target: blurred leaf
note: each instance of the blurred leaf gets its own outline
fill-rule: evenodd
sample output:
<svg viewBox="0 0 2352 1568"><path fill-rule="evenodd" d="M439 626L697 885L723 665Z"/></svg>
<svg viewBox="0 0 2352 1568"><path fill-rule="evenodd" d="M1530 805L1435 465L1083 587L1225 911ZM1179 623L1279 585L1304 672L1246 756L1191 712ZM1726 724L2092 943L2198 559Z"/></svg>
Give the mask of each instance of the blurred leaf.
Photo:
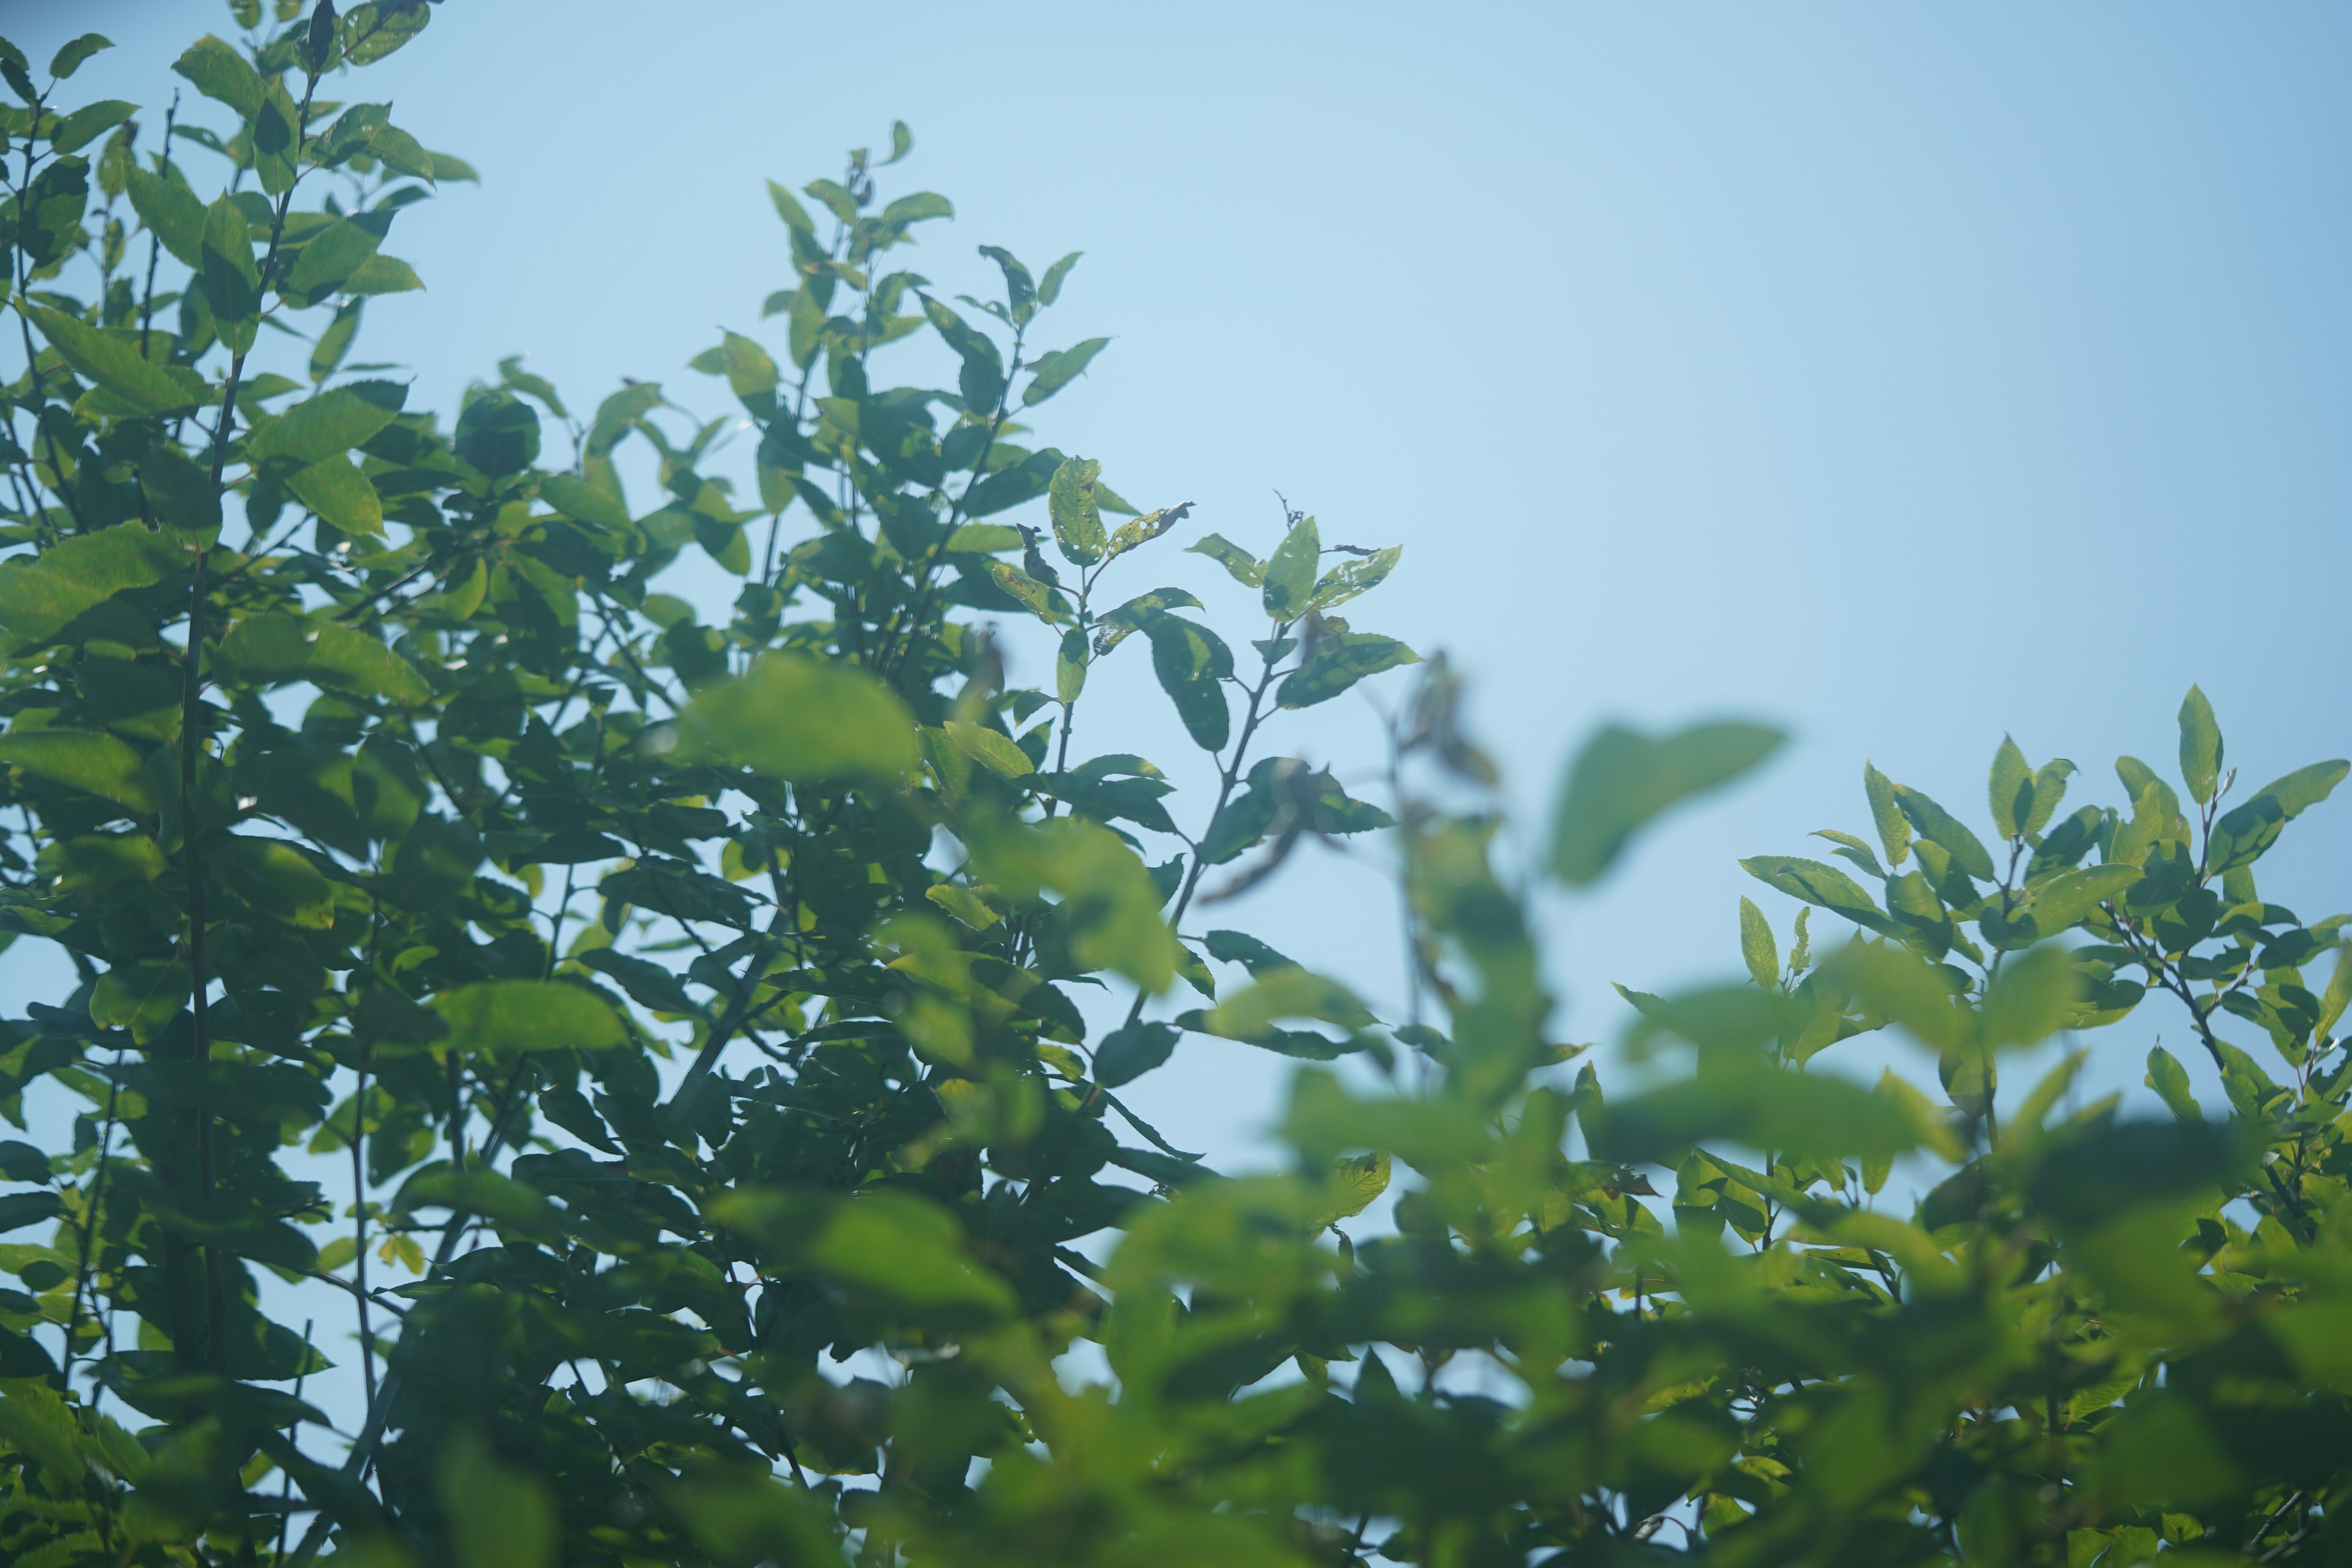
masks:
<svg viewBox="0 0 2352 1568"><path fill-rule="evenodd" d="M460 987L434 997L433 1005L447 1027L446 1048L467 1055L502 1056L534 1051L611 1049L629 1044L630 1035L608 1004L583 987L554 981L492 980Z"/></svg>
<svg viewBox="0 0 2352 1568"><path fill-rule="evenodd" d="M152 778L140 754L113 735L58 728L0 733L0 763L14 765L42 778L109 799L134 811L152 815L157 808Z"/></svg>
<svg viewBox="0 0 2352 1568"><path fill-rule="evenodd" d="M1570 770L1556 812L1549 869L1570 886L1589 886L1607 871L1637 829L1678 802L1725 785L1757 766L1781 745L1785 732L1765 725L1729 721L1696 726L1657 740L1615 726L1605 727L1587 742Z"/></svg>
<svg viewBox="0 0 2352 1568"><path fill-rule="evenodd" d="M682 763L709 760L743 766L768 776L800 783L863 776L888 782L911 773L921 759L913 717L892 692L862 670L785 654L762 655L742 677L699 692L676 721L674 759Z"/></svg>

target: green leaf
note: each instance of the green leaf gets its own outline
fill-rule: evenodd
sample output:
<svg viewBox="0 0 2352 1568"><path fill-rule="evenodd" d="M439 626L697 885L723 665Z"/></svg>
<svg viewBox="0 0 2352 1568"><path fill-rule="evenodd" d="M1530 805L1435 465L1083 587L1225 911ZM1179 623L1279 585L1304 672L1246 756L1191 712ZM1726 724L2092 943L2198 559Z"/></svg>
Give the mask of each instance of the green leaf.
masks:
<svg viewBox="0 0 2352 1568"><path fill-rule="evenodd" d="M1006 381L1002 355L994 342L948 308L927 295L919 297L928 319L962 362L959 385L967 411L984 417L995 411L1003 395Z"/></svg>
<svg viewBox="0 0 2352 1568"><path fill-rule="evenodd" d="M190 47L175 61L173 69L194 84L201 93L228 106L240 119L250 121L258 114L265 91L262 78L236 49L216 37L207 35Z"/></svg>
<svg viewBox="0 0 2352 1568"><path fill-rule="evenodd" d="M2179 710L2179 755L2183 779L2192 798L2200 805L2210 802L2217 787L2223 756L2223 742L2212 707L2200 687L2191 685Z"/></svg>
<svg viewBox="0 0 2352 1568"><path fill-rule="evenodd" d="M1064 635L1057 648L1055 669L1055 699L1066 706L1075 702L1082 693L1091 659L1091 653L1085 631L1073 627Z"/></svg>
<svg viewBox="0 0 2352 1568"><path fill-rule="evenodd" d="M431 1004L449 1030L444 1042L448 1049L470 1055L507 1056L521 1052L610 1049L629 1044L629 1032L608 1003L583 987L558 981L509 980L487 981L442 993Z"/></svg>
<svg viewBox="0 0 2352 1568"><path fill-rule="evenodd" d="M1726 785L1757 766L1782 744L1786 734L1776 728L1740 721L1701 724L1657 740L1615 725L1603 728L1586 744L1570 768L1556 812L1549 866L1554 875L1572 886L1589 886L1608 870L1636 830L1677 803Z"/></svg>
<svg viewBox="0 0 2352 1568"><path fill-rule="evenodd" d="M1112 968L1151 993L1165 990L1174 978L1179 944L1159 913L1164 898L1139 858L1114 834L1095 823L1058 816L1038 825L974 822L971 832L976 862L988 881L1016 902L1028 902L1048 890L1061 900L1059 912L1067 924L1072 954L1086 972Z"/></svg>
<svg viewBox="0 0 2352 1568"><path fill-rule="evenodd" d="M555 1499L538 1477L500 1458L477 1431L460 1426L443 1441L436 1456L437 1499L457 1568L557 1568L562 1555L562 1521ZM344 1547L337 1556L351 1554Z"/></svg>
<svg viewBox="0 0 2352 1568"><path fill-rule="evenodd" d="M769 654L759 658L743 677L704 689L691 700L670 733L677 762L719 761L795 784L861 776L887 781L903 778L919 764L921 754L916 725L902 701L877 679L860 669L790 654ZM657 753L662 744L659 731L653 743Z"/></svg>
<svg viewBox="0 0 2352 1568"><path fill-rule="evenodd" d="M208 472L175 447L159 443L139 461L139 483L152 517L163 527L193 536L191 543L208 545L216 539L222 518L221 497Z"/></svg>
<svg viewBox="0 0 2352 1568"><path fill-rule="evenodd" d="M1864 778L1865 789L1874 825L1885 852L1889 869L1900 868L1906 859L1912 836L1909 823L1901 811L1895 797L1895 787L1890 780L1866 762Z"/></svg>
<svg viewBox="0 0 2352 1568"><path fill-rule="evenodd" d="M64 117L51 134L52 150L58 154L68 154L77 152L96 137L130 119L137 110L136 105L121 100L102 100L80 107Z"/></svg>
<svg viewBox="0 0 2352 1568"><path fill-rule="evenodd" d="M366 537L382 532L383 519L383 503L374 488L347 455L337 455L303 468L288 478L286 487L315 514L344 533Z"/></svg>
<svg viewBox="0 0 2352 1568"><path fill-rule="evenodd" d="M493 392L469 401L456 425L454 446L458 456L488 476L499 477L519 474L528 469L539 455L541 433L540 417L528 403L505 392Z"/></svg>
<svg viewBox="0 0 2352 1568"><path fill-rule="evenodd" d="M261 281L253 249L253 233L244 212L232 196L225 195L209 205L202 237L198 271L204 286L205 299L224 342L237 349L251 346L261 309Z"/></svg>
<svg viewBox="0 0 2352 1568"><path fill-rule="evenodd" d="M1048 626L1067 620L1069 616L1054 590L1042 582L1007 562L991 561L985 565L988 575L996 584Z"/></svg>
<svg viewBox="0 0 2352 1568"><path fill-rule="evenodd" d="M1279 707L1294 710L1313 706L1344 694L1363 679L1393 668L1420 662L1420 656L1403 643L1377 634L1328 633L1315 639L1297 669L1285 679L1276 692Z"/></svg>
<svg viewBox="0 0 2352 1568"><path fill-rule="evenodd" d="M46 646L79 616L116 594L160 583L189 560L173 536L151 531L133 521L62 540L39 553L0 563L0 630L16 648Z"/></svg>
<svg viewBox="0 0 2352 1568"><path fill-rule="evenodd" d="M1295 965L1269 970L1240 992L1202 1014L1187 1015L1188 1026L1224 1037L1255 1044L1285 1018L1303 1018L1329 1023L1352 1031L1370 1027L1377 1020L1350 990L1339 982Z"/></svg>
<svg viewBox="0 0 2352 1568"><path fill-rule="evenodd" d="M1996 875L1991 856L1974 834L1928 796L1906 785L1895 785L1894 792L1897 805L1917 836L1944 847L1958 868L1980 881L1994 881Z"/></svg>
<svg viewBox="0 0 2352 1568"><path fill-rule="evenodd" d="M367 66L384 58L420 34L430 22L430 7L411 4L380 4L375 0L365 0L342 16L338 37L345 60L352 66Z"/></svg>
<svg viewBox="0 0 2352 1568"><path fill-rule="evenodd" d="M1801 858L1768 856L1742 859L1739 864L1753 876L1780 891L1830 910L1868 929L1891 935L1897 929L1864 889L1843 871L1818 861Z"/></svg>
<svg viewBox="0 0 2352 1568"><path fill-rule="evenodd" d="M1013 780L1029 775L1036 770L1027 755L1008 735L972 722L951 720L943 727L961 750L1001 777Z"/></svg>
<svg viewBox="0 0 2352 1568"><path fill-rule="evenodd" d="M384 700L407 708L428 702L432 689L416 668L370 633L327 618L311 618L280 613L267 613L240 619L219 645L217 658L242 679L268 685L304 679L331 689Z"/></svg>
<svg viewBox="0 0 2352 1568"><path fill-rule="evenodd" d="M1743 959L1749 973L1757 985L1767 990L1776 989L1780 980L1780 963L1776 939L1769 924L1759 908L1743 896L1740 900L1740 943Z"/></svg>
<svg viewBox="0 0 2352 1568"><path fill-rule="evenodd" d="M1293 525L1266 564L1261 595L1265 610L1276 622L1288 624L1307 613L1313 593L1321 553L1316 522L1311 517L1302 519Z"/></svg>
<svg viewBox="0 0 2352 1568"><path fill-rule="evenodd" d="M374 256L388 231L392 213L378 213L337 219L306 241L287 278L284 290L290 300L314 303L335 292Z"/></svg>
<svg viewBox="0 0 2352 1568"><path fill-rule="evenodd" d="M115 47L110 40L97 32L88 32L76 37L58 49L53 58L49 68L51 76L61 80L71 77L86 60L100 51Z"/></svg>
<svg viewBox="0 0 2352 1568"><path fill-rule="evenodd" d="M2031 805L2020 825L2021 833L2029 836L2039 833L2046 826L2065 795L2066 782L2076 771L2074 763L2064 759L2054 759L2035 772L2032 783Z"/></svg>
<svg viewBox="0 0 2352 1568"><path fill-rule="evenodd" d="M2051 944L2012 957L1995 973L1980 1007L1981 1043L1991 1048L2031 1046L2049 1037L2070 1021L2083 992L2083 973L2065 949Z"/></svg>
<svg viewBox="0 0 2352 1568"><path fill-rule="evenodd" d="M1050 517L1056 542L1065 558L1080 566L1093 565L1103 558L1108 543L1096 493L1101 466L1098 461L1072 458L1062 463L1054 474L1049 490Z"/></svg>
<svg viewBox="0 0 2352 1568"><path fill-rule="evenodd" d="M1022 400L1024 407L1040 404L1056 394L1087 370L1094 358L1108 345L1108 338L1089 339L1068 348L1046 353L1032 363L1033 379L1024 392Z"/></svg>
<svg viewBox="0 0 2352 1568"><path fill-rule="evenodd" d="M1004 1282L975 1262L966 1249L962 1227L950 1211L908 1192L874 1189L847 1199L822 1194L740 1186L711 1200L709 1212L717 1222L751 1237L765 1254L860 1292L916 1310L962 1310L993 1315L1013 1311L1017 1300Z"/></svg>
<svg viewBox="0 0 2352 1568"><path fill-rule="evenodd" d="M370 258L342 280L341 291L353 296L371 296L422 289L424 284L408 262L380 253Z"/></svg>
<svg viewBox="0 0 2352 1568"><path fill-rule="evenodd" d="M2187 1072L2179 1060L2160 1045L2149 1050L2144 1082L2158 1095L2178 1119L2185 1122L2203 1122L2205 1117L2194 1096Z"/></svg>
<svg viewBox="0 0 2352 1568"><path fill-rule="evenodd" d="M47 306L26 303L24 312L75 371L143 415L171 415L194 408L202 395L202 382L192 374L177 374L142 356L133 336L117 336Z"/></svg>
<svg viewBox="0 0 2352 1568"><path fill-rule="evenodd" d="M1677 1164L1693 1148L1714 1141L1815 1158L1898 1153L1919 1144L1922 1136L1909 1115L1892 1100L1844 1079L1812 1076L1732 1059L1703 1070L1695 1078L1607 1105L1606 1114L1587 1123L1587 1133L1595 1157L1612 1162Z"/></svg>
<svg viewBox="0 0 2352 1568"><path fill-rule="evenodd" d="M1159 1022L1139 1022L1112 1031L1102 1038L1095 1050L1094 1079L1107 1088L1120 1088L1168 1061L1181 1037L1181 1031L1171 1025Z"/></svg>
<svg viewBox="0 0 2352 1568"><path fill-rule="evenodd" d="M1387 1190L1391 1177L1391 1155L1383 1150L1360 1155L1342 1157L1335 1162L1327 1182L1331 1194L1327 1206L1318 1212L1318 1229L1360 1214Z"/></svg>
<svg viewBox="0 0 2352 1568"><path fill-rule="evenodd" d="M768 181L767 187L772 203L779 216L790 227L802 233L813 236L815 232L814 221L796 195L787 188L773 181Z"/></svg>
<svg viewBox="0 0 2352 1568"><path fill-rule="evenodd" d="M2352 942L2338 942L2335 948L2336 958L2330 979L2320 999L2321 1004L2312 1033L2315 1041L2329 1037L2352 1004Z"/></svg>
<svg viewBox="0 0 2352 1568"><path fill-rule="evenodd" d="M2019 837L2025 830L2023 824L2032 808L2033 772L2011 737L2005 736L1993 762L1989 781L1989 801L1996 831L2004 838Z"/></svg>
<svg viewBox="0 0 2352 1568"><path fill-rule="evenodd" d="M160 174L134 165L126 174L126 191L138 216L175 260L193 268L201 266L201 247L206 209L187 184L176 165L167 163Z"/></svg>
<svg viewBox="0 0 2352 1568"><path fill-rule="evenodd" d="M1355 598L1382 582L1401 558L1402 547L1387 547L1362 558L1347 561L1324 574L1316 585L1309 604L1317 611L1328 611Z"/></svg>
<svg viewBox="0 0 2352 1568"><path fill-rule="evenodd" d="M234 835L215 842L206 858L206 868L251 909L304 929L322 931L331 926L334 913L334 887L309 858L291 845L278 839Z"/></svg>
<svg viewBox="0 0 2352 1568"><path fill-rule="evenodd" d="M246 444L246 458L256 465L281 458L301 468L337 457L372 439L395 418L404 401L406 389L394 384L371 381L326 390L261 424Z"/></svg>
<svg viewBox="0 0 2352 1568"><path fill-rule="evenodd" d="M1055 303L1064 282L1083 253L1073 252L1066 255L1051 265L1039 280L1036 292L1041 305L1051 306Z"/></svg>
<svg viewBox="0 0 2352 1568"><path fill-rule="evenodd" d="M129 1029L136 1042L143 1046L158 1038L188 1001L192 990L190 972L184 964L162 959L119 963L99 978L89 1003L91 1018L100 1027Z"/></svg>
<svg viewBox="0 0 2352 1568"><path fill-rule="evenodd" d="M884 207L881 216L886 225L901 226L916 222L951 218L955 216L952 205L945 196L930 192L917 192L896 199Z"/></svg>
<svg viewBox="0 0 2352 1568"><path fill-rule="evenodd" d="M1143 627L1151 643L1155 673L1194 742L1207 752L1220 752L1230 738L1230 710L1222 683L1233 668L1230 650L1213 632L1183 618L1161 612L1150 617Z"/></svg>
<svg viewBox="0 0 2352 1568"><path fill-rule="evenodd" d="M110 800L139 813L151 814L157 810L153 786L141 754L111 734L58 728L0 733L0 763L16 766L34 775Z"/></svg>
<svg viewBox="0 0 2352 1568"><path fill-rule="evenodd" d="M569 518L625 535L632 526L626 507L611 492L589 481L568 475L551 475L541 481L540 497Z"/></svg>
<svg viewBox="0 0 2352 1568"><path fill-rule="evenodd" d="M2141 868L2128 865L2112 864L2064 871L2034 885L2006 916L1990 905L1979 921L1987 938L2001 948L2021 948L2062 933L2142 879Z"/></svg>
<svg viewBox="0 0 2352 1568"><path fill-rule="evenodd" d="M2352 769L2352 764L2340 759L2306 766L2279 779L2214 822L2207 841L2205 870L2219 874L2251 864L2274 844L2285 823L2325 799Z"/></svg>
<svg viewBox="0 0 2352 1568"><path fill-rule="evenodd" d="M1216 533L1209 533L1185 550L1189 553L1202 553L1218 562L1235 581L1249 588L1260 588L1265 582L1265 566L1239 547Z"/></svg>

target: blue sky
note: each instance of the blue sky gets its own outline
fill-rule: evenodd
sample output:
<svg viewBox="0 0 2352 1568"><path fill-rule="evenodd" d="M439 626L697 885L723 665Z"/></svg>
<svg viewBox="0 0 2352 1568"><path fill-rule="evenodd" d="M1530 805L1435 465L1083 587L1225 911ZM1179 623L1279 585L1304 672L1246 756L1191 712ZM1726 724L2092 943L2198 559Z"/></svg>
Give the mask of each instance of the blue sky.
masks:
<svg viewBox="0 0 2352 1568"><path fill-rule="evenodd" d="M1657 727L1729 713L1786 722L1796 742L1756 784L1671 820L1593 897L1543 900L1569 1038L1614 1031L1613 979L1652 989L1737 972L1735 900L1752 892L1785 933L1794 907L1744 878L1738 855L1804 852L1811 828L1865 829L1864 759L1982 822L1984 771L2001 736L2082 764L2074 800L2117 801L2116 752L2171 767L2174 710L2192 679L2211 696L2247 785L2352 747L2345 651L2352 346L2351 12L2331 6L1289 5L892 6L449 0L422 40L365 82L425 144L468 157L485 178L403 216L392 243L429 285L373 312L366 357L404 360L440 406L512 352L587 405L629 374L717 414L724 391L683 364L786 279L783 237L761 184L835 173L843 148L910 121L917 151L898 174L958 204L914 263L951 291L986 282L974 245L1000 242L1035 262L1084 249L1053 331L1117 338L1086 381L1043 411L1042 438L1105 461L1107 479L1145 506L1192 500L1198 526L1269 548L1280 489L1339 541L1406 547L1399 574L1355 621L1450 654L1474 680L1474 717L1532 822L1578 739L1606 717ZM1233 917L1379 997L1397 992L1387 897L1369 869L1324 858ZM178 47L226 15L205 5L12 0L0 26L38 61L68 34L94 26L124 46L84 68L87 92L157 103ZM1238 1158L1278 1102L1282 1063L1198 1038L1136 1096L1179 1142ZM2352 798L2291 828L2263 891L2313 919L2352 902ZM1138 665L1082 724L1081 738L1181 766L1181 737ZM1376 763L1371 715L1343 702L1298 725L1297 748L1347 773ZM2095 1085L2137 1089L2149 1037L2184 1030L2153 1008L2088 1043ZM1170 555L1134 582L1189 585L1239 621L1245 607L1197 557Z"/></svg>

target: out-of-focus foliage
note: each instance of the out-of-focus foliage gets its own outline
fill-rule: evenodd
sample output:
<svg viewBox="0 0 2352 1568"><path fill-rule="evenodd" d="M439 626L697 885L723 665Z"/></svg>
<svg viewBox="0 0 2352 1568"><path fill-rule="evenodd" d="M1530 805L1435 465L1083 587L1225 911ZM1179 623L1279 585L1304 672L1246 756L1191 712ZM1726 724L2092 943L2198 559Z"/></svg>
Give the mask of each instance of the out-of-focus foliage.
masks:
<svg viewBox="0 0 2352 1568"><path fill-rule="evenodd" d="M310 12L237 0L237 43L203 38L180 58L189 114L66 101L92 36L40 68L0 46L15 375L0 452L0 940L54 944L79 984L0 1024L0 1114L78 1100L68 1135L1 1142L0 1553L13 1564L1269 1563L1775 1563L2342 1561L2352 1434L2352 1161L2344 1145L2345 917L2306 922L2256 893L2255 864L2347 772L2338 761L2240 789L2201 694L2182 708L2179 786L2126 757L2119 804L2061 813L2074 765L1997 754L1986 838L1924 795L1865 771L1871 832L1748 868L1802 905L1790 944L1743 900L1740 984L1634 1002L1655 1086L1613 1097L1554 1035L1523 887L1496 859L1492 768L1457 724L1455 677L1433 660L1390 719L1386 808L1273 745L1280 720L1417 658L1337 614L1397 564L1290 513L1263 559L1217 533L1196 538L1265 617L1238 652L1192 595L1142 575L1190 509L1140 511L1025 424L1106 346L1040 347L1076 256L1036 273L992 246L993 297L950 296L900 262L946 199L877 189L910 139L774 199L790 284L694 361L742 410L706 421L654 383L629 384L584 417L515 359L443 422L359 355L367 300L422 285L384 247L404 209L469 171L351 95L434 14L399 0ZM1279 870L1305 840L1391 844L1410 953L1400 1017L1204 914ZM1663 811L1751 770L1780 736L1727 723L1594 738L1567 778L1545 865L1580 887ZM1288 1098L1285 1173L1233 1179L1171 1146L1118 1098L1147 1072L1185 1070L1188 1033L1303 1058ZM2200 1106L2172 1054L2147 1058L2165 1121L2075 1102L2081 1049L2003 1112L1992 1093L2005 1058L2130 1016L2154 990L2218 1069L2228 1102ZM1090 672L1111 658L1148 663L1214 785L1189 808L1151 760L1072 751ZM1839 1076L1840 1043L1892 1027L1936 1053L1938 1089ZM1012 687L990 626L1034 619L1054 658L1039 689ZM741 583L721 615L655 585L689 551ZM303 1396L330 1357L358 1360L362 1404L330 1414ZM284 1322L263 1287L347 1310L349 1331ZM951 387L884 380L927 352ZM1394 1181L1393 1227L1348 1233Z"/></svg>

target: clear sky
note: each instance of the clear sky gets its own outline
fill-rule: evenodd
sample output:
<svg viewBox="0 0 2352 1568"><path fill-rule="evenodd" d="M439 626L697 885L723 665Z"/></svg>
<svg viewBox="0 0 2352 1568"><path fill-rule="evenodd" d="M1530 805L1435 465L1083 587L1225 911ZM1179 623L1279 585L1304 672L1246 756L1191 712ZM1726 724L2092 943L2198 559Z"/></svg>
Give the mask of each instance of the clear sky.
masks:
<svg viewBox="0 0 2352 1568"><path fill-rule="evenodd" d="M1613 1033L1612 978L1650 989L1737 971L1735 899L1752 891L1785 933L1793 907L1738 872L1738 855L1806 852L1811 828L1867 829L1858 775L1865 757L1982 824L1985 767L2002 735L2083 765L2074 800L2118 801L2110 762L2128 751L2172 771L2174 710L2192 679L2212 697L2246 786L2352 747L2346 646L2352 395L2352 13L2339 5L996 5L448 0L422 40L366 81L425 144L467 156L485 179L404 216L391 243L430 287L372 312L373 357L404 360L440 406L511 352L588 405L627 374L717 414L724 393L683 364L786 279L783 236L761 184L823 175L903 117L919 139L902 185L946 192L961 213L913 262L952 291L986 281L973 245L1001 242L1035 262L1085 249L1054 329L1118 341L1039 426L1144 506L1193 500L1198 525L1269 548L1278 488L1341 542L1404 544L1404 566L1355 621L1450 654L1475 679L1475 721L1534 812L1580 736L1605 717L1659 726L1728 712L1783 721L1797 742L1757 784L1672 820L1592 899L1546 901L1568 1038ZM1387 897L1366 870L1327 858L1234 918L1380 997L1397 993ZM89 93L159 103L171 55L225 11L157 0L0 0L0 27L39 61L68 34L97 27L124 46L83 68ZM1180 1143L1237 1157L1275 1107L1283 1063L1196 1038L1137 1096ZM2294 825L2263 889L2313 919L2352 903L2352 797ZM1081 729L1176 768L1182 740L1148 681ZM1370 715L1345 702L1298 729L1299 746L1344 771L1375 762ZM2149 1037L2185 1031L2155 1009L2094 1039L2095 1082L2137 1089ZM1181 556L1144 576L1214 592L1214 569Z"/></svg>

